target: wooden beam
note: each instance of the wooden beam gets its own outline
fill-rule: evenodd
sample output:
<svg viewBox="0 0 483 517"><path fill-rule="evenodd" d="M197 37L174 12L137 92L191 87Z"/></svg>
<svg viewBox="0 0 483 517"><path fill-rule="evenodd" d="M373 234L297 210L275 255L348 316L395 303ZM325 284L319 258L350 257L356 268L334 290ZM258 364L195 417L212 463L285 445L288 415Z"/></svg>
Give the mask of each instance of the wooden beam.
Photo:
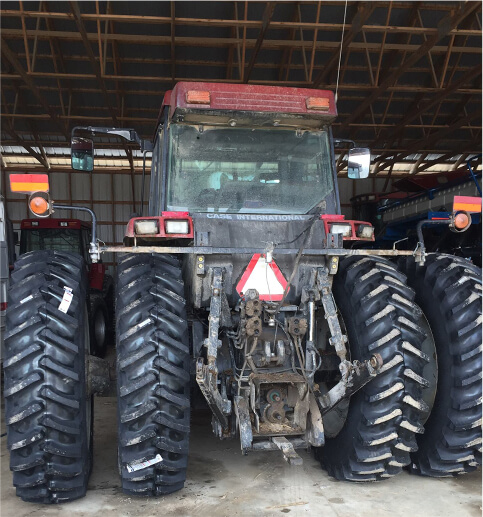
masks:
<svg viewBox="0 0 483 517"><path fill-rule="evenodd" d="M122 108L124 100L126 95L124 85L120 80L115 80L116 94L116 103L117 109L121 114L121 120L124 115ZM113 40L112 43L112 53L115 76L122 75L121 60L119 53L118 42ZM111 21L106 23L106 25L109 23L110 28L111 33L115 33L115 21ZM112 2L108 1L106 8L109 13L112 8ZM104 62L103 56L99 53L99 60ZM107 52L107 42L106 45L106 50L103 55L106 56ZM109 27L105 27L106 33ZM105 63L103 66L105 67Z"/></svg>
<svg viewBox="0 0 483 517"><path fill-rule="evenodd" d="M142 34L105 34L101 36L103 41L115 39L120 42L154 46L162 45L169 46L172 42L170 36L159 36L155 35L147 37ZM194 47L225 48L229 45L241 43L239 39L215 37L177 37L176 42L178 46ZM37 37L44 40L53 37L68 41L82 41L81 35L74 31L45 31L27 30L28 37ZM311 51L312 41L293 41L268 39L263 42L264 48L277 50L293 46L298 49L304 48ZM351 51L365 52L366 48L375 52L380 50L380 43L366 43L353 41L350 45ZM421 46L410 44L404 44L392 43L386 45L386 50L402 51L410 53L416 52ZM325 41L317 41L316 46L317 51L324 50L337 50L340 46L340 42L324 40ZM461 52L467 54L481 54L481 47L465 46L467 47L453 47L453 53ZM22 39L22 32L18 29L2 29L2 34L5 38ZM432 53L446 54L448 45L441 45L432 47ZM253 39L246 39L246 48L251 49L255 47L257 41ZM86 34L89 41L97 42L97 32Z"/></svg>
<svg viewBox="0 0 483 517"><path fill-rule="evenodd" d="M309 82L312 81L312 77L314 68L314 64L316 48L316 44L318 35L318 29L314 29L313 43L311 55L310 67L309 74L309 79L308 77ZM316 22L318 23L320 18L321 2L322 1L318 1L317 5Z"/></svg>
<svg viewBox="0 0 483 517"><path fill-rule="evenodd" d="M241 55L241 76L240 80L243 82L244 80L245 74L245 70L246 48L246 38L247 28L245 25L243 28L243 37ZM248 1L245 1L244 10L244 20L247 20L248 8Z"/></svg>
<svg viewBox="0 0 483 517"><path fill-rule="evenodd" d="M280 81L283 79L285 70L285 80L288 80L289 73L290 69L292 56L293 52L293 48L287 48L289 47L283 49L282 57L280 61L280 66L279 70L278 79ZM292 21L296 21L298 17L298 8L299 2L296 2L294 8L292 16ZM292 41L295 39L296 32L296 28L291 28L287 40Z"/></svg>
<svg viewBox="0 0 483 517"><path fill-rule="evenodd" d="M176 24L175 5L175 1L170 1L171 17L170 32L171 40L171 44L170 48L171 54L171 74L173 86L174 88L176 73L176 54L175 50L176 32Z"/></svg>
<svg viewBox="0 0 483 517"><path fill-rule="evenodd" d="M85 13L82 18L87 21L111 21L143 25L153 24L158 25L168 25L172 22L170 17L148 16L130 14L126 15L111 13L101 14ZM178 25L216 27L245 27L253 29L260 29L262 22L258 20L243 20L204 18L191 17L186 19L181 17L177 19ZM338 32L342 30L343 23L299 22L293 21L272 21L271 26L275 29L293 29L314 30ZM370 32L383 32L410 34L426 34L431 35L437 32L436 28L423 28L408 26L403 24L387 26L381 25L372 25L366 24L363 29ZM65 20L73 20L72 14L68 12L45 12L40 14L42 18ZM450 12L455 4L448 4L446 8L443 4L434 2L433 8L430 3L424 4L424 10ZM479 36L478 30L453 29L450 34L472 36ZM1 9L0 16L19 18L19 10ZM408 9L408 2L400 3L393 2L393 9ZM35 18L40 15L37 11L24 11L23 15L27 18ZM331 5L340 8L340 1L335 2L324 2L325 7ZM351 24L346 24L346 30L351 30ZM381 1L381 7L386 6Z"/></svg>
<svg viewBox="0 0 483 517"><path fill-rule="evenodd" d="M303 64L305 75L305 79L308 83L309 81L309 73L306 56L305 48L302 48L301 51ZM297 8L299 21L301 21L301 14L300 3L298 3ZM299 33L300 41L304 41L303 33L303 29L299 29Z"/></svg>
<svg viewBox="0 0 483 517"><path fill-rule="evenodd" d="M270 24L271 19L275 10L276 2L267 2L263 15L262 20L262 26L254 47L252 51L249 64L246 71L243 71L243 82L248 83L250 75L254 66L256 60L261 47L265 36Z"/></svg>
<svg viewBox="0 0 483 517"><path fill-rule="evenodd" d="M376 71L375 84L377 85L379 82L380 73L381 69L382 61L384 50L386 40L388 32L386 30L383 35L379 54L377 67ZM392 9L393 2L391 1L389 4L388 10L386 18L386 27L389 25Z"/></svg>
<svg viewBox="0 0 483 517"><path fill-rule="evenodd" d="M226 68L226 79L233 79L233 69L234 53L236 46L231 44L228 51L228 58ZM236 37L237 28L233 27L231 29L231 36L232 38ZM234 5L234 17L236 20L238 15L237 12L237 3L235 0Z"/></svg>
<svg viewBox="0 0 483 517"><path fill-rule="evenodd" d="M21 23L23 35L25 52L26 52L26 56L27 70L30 74L31 71L31 67L29 55L29 48L27 36L26 32L25 17L24 18L23 4L22 0L19 0L20 13Z"/></svg>

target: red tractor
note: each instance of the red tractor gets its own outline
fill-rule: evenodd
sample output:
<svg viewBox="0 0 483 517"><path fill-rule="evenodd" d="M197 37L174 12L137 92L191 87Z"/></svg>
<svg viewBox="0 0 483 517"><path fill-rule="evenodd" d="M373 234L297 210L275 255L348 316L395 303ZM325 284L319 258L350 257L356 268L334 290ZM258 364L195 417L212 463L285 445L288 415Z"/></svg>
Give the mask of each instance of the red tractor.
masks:
<svg viewBox="0 0 483 517"><path fill-rule="evenodd" d="M88 269L89 289L88 305L91 353L99 357L105 357L109 335L113 326L114 285L112 276L106 273L106 266L101 263L92 263L88 252L91 239L91 224L77 219L56 219L52 218L38 219L26 219L21 221L20 254L42 250L56 250L76 253L82 256Z"/></svg>
<svg viewBox="0 0 483 517"><path fill-rule="evenodd" d="M263 86L180 82L164 98L153 143L142 141L134 130L92 127L73 128L72 163L74 170L93 170L93 135L116 135L152 154L148 215L130 219L122 246L103 246L95 239L95 215L88 209L94 221L89 255L95 263L104 252L118 253L116 284L116 323L119 469L125 493L161 496L183 488L186 476L190 430L190 399L198 388L212 412L212 430L221 440L238 436L244 455L253 450L280 450L291 464L302 462L296 450L310 448L330 475L342 481L377 481L396 475L406 466L422 475L445 476L473 471L481 462L481 270L454 255L426 254L422 232L415 251L361 249L353 245L374 240L374 229L368 222L347 220L341 215L334 152L331 124L337 116L334 95L327 91ZM92 459L92 373L86 324L88 282L81 256L59 251L41 251L21 256L12 277L7 317L5 380L6 416L13 482L24 501L64 502L85 495ZM370 151L354 147L348 151L348 176L355 179L369 175ZM43 193L32 193L29 206L40 215L63 209Z"/></svg>

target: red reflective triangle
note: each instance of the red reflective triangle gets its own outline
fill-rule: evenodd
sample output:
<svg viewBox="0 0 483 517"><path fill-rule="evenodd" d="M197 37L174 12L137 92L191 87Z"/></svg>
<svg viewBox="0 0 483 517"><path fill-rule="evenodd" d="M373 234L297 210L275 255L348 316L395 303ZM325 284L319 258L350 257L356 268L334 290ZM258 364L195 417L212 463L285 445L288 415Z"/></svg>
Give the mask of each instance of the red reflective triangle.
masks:
<svg viewBox="0 0 483 517"><path fill-rule="evenodd" d="M258 291L260 300L265 301L279 301L283 298L283 293L288 283L274 260L267 264L265 255L259 254L254 254L236 287L237 292L242 297L248 289L255 289Z"/></svg>

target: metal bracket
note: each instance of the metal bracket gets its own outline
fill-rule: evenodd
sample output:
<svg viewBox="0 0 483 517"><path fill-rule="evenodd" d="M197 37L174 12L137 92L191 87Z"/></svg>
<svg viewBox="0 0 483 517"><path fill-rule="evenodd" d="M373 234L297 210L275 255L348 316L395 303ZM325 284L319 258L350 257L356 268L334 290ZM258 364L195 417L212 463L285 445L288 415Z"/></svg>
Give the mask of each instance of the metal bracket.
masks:
<svg viewBox="0 0 483 517"><path fill-rule="evenodd" d="M344 399L349 397L360 389L377 375L378 375L383 364L382 358L379 354L375 354L370 358L362 363L355 361L352 363L345 361L341 363L341 371L345 370L340 381L328 392L323 396L319 390L318 385L314 385L314 394L322 415L328 412Z"/></svg>
<svg viewBox="0 0 483 517"><path fill-rule="evenodd" d="M336 304L332 294L331 283L332 279L329 275L327 268L317 268L317 284L331 336L328 341L335 349L340 361L339 369L341 373L341 380L325 395L321 395L318 385L313 385L313 392L322 415L329 411L344 399L350 396L361 388L380 372L383 361L379 354L375 354L370 358L362 363L356 360L352 362L347 360L347 349L346 345L348 341L347 335L343 334L338 317Z"/></svg>
<svg viewBox="0 0 483 517"><path fill-rule="evenodd" d="M204 345L207 349L208 364L204 364L203 358L198 358L196 365L196 380L207 402L215 417L219 421L224 433L228 427L228 422L227 415L231 415L231 403L226 397L222 397L217 385L218 378L217 357L218 348L222 347L219 335L220 320L222 309L223 281L223 272L222 268L213 268L212 293L210 305L208 336L204 341Z"/></svg>
<svg viewBox="0 0 483 517"><path fill-rule="evenodd" d="M346 361L347 353L346 344L348 340L346 335L342 333L337 313L337 308L332 294L331 283L332 278L329 278L329 276L327 268L318 268L317 273L317 286L320 293L322 305L323 305L325 313L325 317L327 321L331 335L329 342L335 349L338 356L342 361Z"/></svg>
<svg viewBox="0 0 483 517"><path fill-rule="evenodd" d="M227 415L231 415L231 402L227 399L223 399L217 388L217 369L210 369L209 365L205 365L202 358L198 358L196 365L196 380L210 408L222 427L224 431L228 429L228 420Z"/></svg>
<svg viewBox="0 0 483 517"><path fill-rule="evenodd" d="M209 326L208 333L208 337L204 340L204 344L207 348L208 365L216 365L217 352L221 345L221 340L219 340L219 331L222 306L223 275L222 268L213 268L212 293L210 304Z"/></svg>

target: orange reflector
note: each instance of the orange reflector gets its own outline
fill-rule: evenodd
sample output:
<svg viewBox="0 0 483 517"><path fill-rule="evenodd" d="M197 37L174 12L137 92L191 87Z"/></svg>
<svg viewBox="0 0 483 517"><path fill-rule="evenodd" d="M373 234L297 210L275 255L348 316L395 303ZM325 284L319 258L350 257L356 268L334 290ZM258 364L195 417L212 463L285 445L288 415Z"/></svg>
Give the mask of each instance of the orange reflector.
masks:
<svg viewBox="0 0 483 517"><path fill-rule="evenodd" d="M453 211L463 210L467 212L482 212L482 197L460 196L454 196Z"/></svg>
<svg viewBox="0 0 483 517"><path fill-rule="evenodd" d="M329 99L327 98L314 97L310 97L306 99L306 105L307 109L312 110L328 111L330 106L329 103Z"/></svg>
<svg viewBox="0 0 483 517"><path fill-rule="evenodd" d="M47 174L11 174L9 176L11 192L18 193L29 194L40 191L45 192L49 192L49 182Z"/></svg>
<svg viewBox="0 0 483 517"><path fill-rule="evenodd" d="M41 216L47 214L49 210L49 204L48 202L45 198L38 196L30 199L29 203L29 207L32 212L36 215Z"/></svg>
<svg viewBox="0 0 483 517"><path fill-rule="evenodd" d="M192 104L210 104L210 92L208 91L187 91L186 96L186 102Z"/></svg>

